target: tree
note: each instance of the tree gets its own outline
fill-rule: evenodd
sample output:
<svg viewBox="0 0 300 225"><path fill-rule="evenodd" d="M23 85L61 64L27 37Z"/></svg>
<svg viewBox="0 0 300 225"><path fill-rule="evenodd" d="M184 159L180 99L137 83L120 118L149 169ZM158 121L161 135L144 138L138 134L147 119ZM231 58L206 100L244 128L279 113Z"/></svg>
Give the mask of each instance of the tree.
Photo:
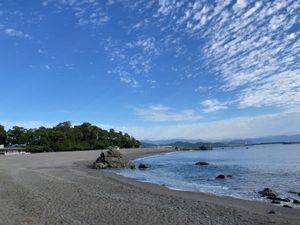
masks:
<svg viewBox="0 0 300 225"><path fill-rule="evenodd" d="M14 126L12 129L8 130L7 134L8 138L8 143L11 145L23 145L27 144L28 141L26 135L27 130L25 128L17 126Z"/></svg>
<svg viewBox="0 0 300 225"><path fill-rule="evenodd" d="M41 127L38 129L33 129L25 130L24 134L18 135L22 129L16 127L10 131L12 143L18 143L26 141L27 145L27 150L33 152L56 151L85 150L103 149L112 146L118 146L122 148L128 148L137 147L140 145L139 142L128 134L124 134L121 132L117 132L112 129L108 131L100 128L89 123L84 123L80 125L72 127L71 123L69 121L60 123L52 128L47 128ZM16 138L14 137L19 136Z"/></svg>
<svg viewBox="0 0 300 225"><path fill-rule="evenodd" d="M7 138L7 134L4 128L4 126L0 125L0 145L2 145L6 143Z"/></svg>

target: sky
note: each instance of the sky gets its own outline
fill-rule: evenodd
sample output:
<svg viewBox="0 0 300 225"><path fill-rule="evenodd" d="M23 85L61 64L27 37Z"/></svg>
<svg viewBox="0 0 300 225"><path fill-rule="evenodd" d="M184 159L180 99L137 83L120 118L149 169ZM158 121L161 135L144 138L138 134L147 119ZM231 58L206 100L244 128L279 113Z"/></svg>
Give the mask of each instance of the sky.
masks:
<svg viewBox="0 0 300 225"><path fill-rule="evenodd" d="M245 138L278 135L286 135L300 133L300 0L220 0L82 0L0 0L0 78L1 90L0 123L8 129L15 125L31 128L42 126L52 126L63 121L70 121L74 124L90 122L106 129L113 128L129 133L139 139L155 140L180 138L213 140L229 138Z"/></svg>

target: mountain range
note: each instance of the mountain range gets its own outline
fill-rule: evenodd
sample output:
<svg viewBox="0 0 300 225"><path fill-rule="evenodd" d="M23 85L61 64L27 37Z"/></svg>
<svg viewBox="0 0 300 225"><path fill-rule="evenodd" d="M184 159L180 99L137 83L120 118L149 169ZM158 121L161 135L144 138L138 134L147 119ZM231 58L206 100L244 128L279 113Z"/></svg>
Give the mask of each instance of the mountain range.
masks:
<svg viewBox="0 0 300 225"><path fill-rule="evenodd" d="M158 140L141 140L142 146L145 147L150 147L166 145L175 146L196 146L208 144L259 144L263 143L284 142L300 142L300 134L297 134L293 135L284 135L272 136L253 138L237 139L233 139L213 140L215 141L209 140L205 140L199 139L195 140L191 139L178 139Z"/></svg>

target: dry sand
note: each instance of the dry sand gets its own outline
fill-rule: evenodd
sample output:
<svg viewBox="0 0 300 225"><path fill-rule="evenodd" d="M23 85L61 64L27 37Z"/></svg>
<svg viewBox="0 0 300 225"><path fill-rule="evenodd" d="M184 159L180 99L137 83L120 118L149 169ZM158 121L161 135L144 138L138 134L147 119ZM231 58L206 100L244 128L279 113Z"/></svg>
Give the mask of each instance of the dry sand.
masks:
<svg viewBox="0 0 300 225"><path fill-rule="evenodd" d="M63 224L78 225L107 225L111 224L120 225L148 224L159 225L176 224L180 225L187 224L220 225L226 224L235 225L250 224L257 225L262 224L295 225L300 224L300 209L289 209L272 205L268 203L242 200L225 197L219 197L201 193L185 192L170 190L162 186L144 183L122 177L106 171L89 169L89 165L99 156L100 151L87 151L83 152L71 152L47 153L17 156L0 156L0 225L20 225L24 224L47 225ZM141 155L166 151L171 151L164 149L137 149L133 150L121 150L127 157L136 157ZM271 210L275 210L276 214L267 214Z"/></svg>

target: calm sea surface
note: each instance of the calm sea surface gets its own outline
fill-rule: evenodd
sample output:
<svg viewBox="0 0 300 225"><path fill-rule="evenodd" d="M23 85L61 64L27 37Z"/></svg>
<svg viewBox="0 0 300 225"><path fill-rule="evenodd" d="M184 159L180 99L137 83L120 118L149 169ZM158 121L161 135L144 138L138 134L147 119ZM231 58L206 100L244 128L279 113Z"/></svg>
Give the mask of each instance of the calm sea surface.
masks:
<svg viewBox="0 0 300 225"><path fill-rule="evenodd" d="M289 191L295 191L300 192L300 145L262 145L260 146L250 146L248 150L244 147L240 148L234 148L218 149L211 151L188 151L154 155L134 160L134 164L147 163L151 164L151 169L145 170L123 170L118 173L124 176L134 178L142 181L160 184L164 184L171 189L195 191L211 193L217 195L222 195L254 200L262 200L257 192L268 187L279 193L281 197L291 197L295 199L300 199L297 195L290 194ZM223 180L218 180L214 178L220 174L231 175L234 177ZM195 166L194 163L198 161L204 161L210 164L207 166Z"/></svg>

